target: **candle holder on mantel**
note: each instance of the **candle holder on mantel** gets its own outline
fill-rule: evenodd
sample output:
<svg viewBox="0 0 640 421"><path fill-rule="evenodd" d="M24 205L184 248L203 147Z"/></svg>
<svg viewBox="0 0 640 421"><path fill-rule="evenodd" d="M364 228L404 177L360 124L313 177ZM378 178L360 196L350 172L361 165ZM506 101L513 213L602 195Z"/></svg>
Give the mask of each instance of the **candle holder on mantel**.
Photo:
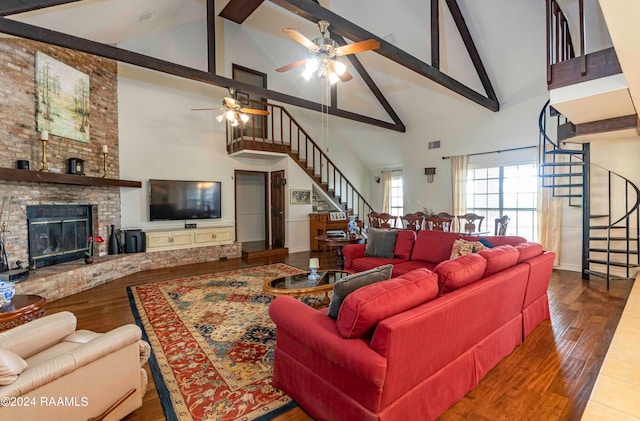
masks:
<svg viewBox="0 0 640 421"><path fill-rule="evenodd" d="M102 149L103 159L103 173L102 177L105 178L107 177L107 163L108 149L108 145L103 145Z"/></svg>
<svg viewBox="0 0 640 421"><path fill-rule="evenodd" d="M40 138L42 146L42 160L41 158L42 168L39 170L42 172L48 172L47 153L47 148L46 150L48 139L49 141L49 132L46 130L42 130L40 134Z"/></svg>

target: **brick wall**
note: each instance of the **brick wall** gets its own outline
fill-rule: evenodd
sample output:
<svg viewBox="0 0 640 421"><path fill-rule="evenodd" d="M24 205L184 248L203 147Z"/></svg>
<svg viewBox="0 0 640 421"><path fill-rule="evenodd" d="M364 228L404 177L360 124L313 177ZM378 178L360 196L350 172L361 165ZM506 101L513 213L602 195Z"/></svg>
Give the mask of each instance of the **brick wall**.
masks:
<svg viewBox="0 0 640 421"><path fill-rule="evenodd" d="M107 178L119 178L117 102L117 65L115 61L32 41L17 39L0 39L0 167L15 168L15 161L19 159L29 160L31 170L40 170L42 144L36 128L35 109L35 52L39 51L90 76L90 141L86 143L51 135L47 147L47 159L50 172L66 173L68 158L82 158L85 162L85 174L89 176L103 176L102 146L106 144L109 148ZM5 238L5 244L11 267L18 260L27 261L28 255L26 216L26 206L34 204L90 204L97 208L97 233L107 238L109 224L120 227L120 189L115 187L91 187L38 183L27 183L0 181L0 222L8 223L8 231ZM106 252L107 242L100 244L100 252ZM9 214L9 198L11 198L11 211Z"/></svg>

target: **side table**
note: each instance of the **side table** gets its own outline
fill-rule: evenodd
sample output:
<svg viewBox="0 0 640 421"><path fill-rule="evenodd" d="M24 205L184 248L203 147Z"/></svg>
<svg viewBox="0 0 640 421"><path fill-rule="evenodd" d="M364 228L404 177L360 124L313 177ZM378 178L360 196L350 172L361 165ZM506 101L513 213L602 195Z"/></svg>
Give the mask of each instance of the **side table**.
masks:
<svg viewBox="0 0 640 421"><path fill-rule="evenodd" d="M10 304L0 308L0 331L4 331L23 324L27 323L40 317L45 313L46 298L36 295L25 295L19 294L14 296Z"/></svg>
<svg viewBox="0 0 640 421"><path fill-rule="evenodd" d="M354 238L348 235L344 237L332 237L325 235L321 235L314 238L326 246L332 247L336 247L336 265L337 269L344 269L344 257L342 253L342 247L347 244L356 244L362 242L365 238L361 235L356 235Z"/></svg>

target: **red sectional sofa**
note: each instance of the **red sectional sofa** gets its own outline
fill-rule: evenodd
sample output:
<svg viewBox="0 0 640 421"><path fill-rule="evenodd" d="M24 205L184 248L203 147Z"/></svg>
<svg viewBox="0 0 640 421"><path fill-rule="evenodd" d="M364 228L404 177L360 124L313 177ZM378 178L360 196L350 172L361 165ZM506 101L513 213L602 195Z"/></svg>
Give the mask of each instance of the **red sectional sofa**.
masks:
<svg viewBox="0 0 640 421"><path fill-rule="evenodd" d="M268 310L277 327L273 384L286 392L317 420L433 420L474 388L486 373L512 351L535 326L550 316L546 292L554 258L553 252L544 252L539 244L529 243L517 237L487 237L495 243L512 241L516 246L508 244L449 260L441 243L458 234L429 232L433 234L419 234L413 248L424 245L446 258L439 262L424 260L428 265L398 275L396 269L423 260L395 258L383 261L394 260L394 278L357 289L346 297L335 320L328 317L326 309L316 310L291 297L283 296L275 299ZM349 268L364 268L358 249L348 246ZM428 251L415 252L412 248L409 256L424 257Z"/></svg>

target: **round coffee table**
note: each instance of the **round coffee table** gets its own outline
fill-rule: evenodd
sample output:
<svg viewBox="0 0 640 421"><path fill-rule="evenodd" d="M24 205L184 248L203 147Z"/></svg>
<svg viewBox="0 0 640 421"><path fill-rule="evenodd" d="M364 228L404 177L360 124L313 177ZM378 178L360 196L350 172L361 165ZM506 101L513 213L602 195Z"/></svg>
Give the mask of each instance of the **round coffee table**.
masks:
<svg viewBox="0 0 640 421"><path fill-rule="evenodd" d="M287 295L296 297L306 295L321 294L325 294L325 299L314 307L322 307L328 305L329 301L328 293L333 290L333 284L337 281L356 272L345 270L336 270L331 269L327 270L319 270L320 280L314 285L308 279L310 272L282 277L275 279L265 281L263 288L264 293L275 297L279 295Z"/></svg>
<svg viewBox="0 0 640 421"><path fill-rule="evenodd" d="M0 331L4 331L23 324L27 323L40 317L44 314L45 310L46 299L38 295L25 295L19 294L14 296L10 304L0 308Z"/></svg>
<svg viewBox="0 0 640 421"><path fill-rule="evenodd" d="M342 249L344 245L351 244L356 244L361 242L365 239L362 235L339 237L333 237L325 235L321 235L314 238L317 239L316 240L325 244L325 246L336 247L336 268L340 269L344 269L344 257L342 253Z"/></svg>

